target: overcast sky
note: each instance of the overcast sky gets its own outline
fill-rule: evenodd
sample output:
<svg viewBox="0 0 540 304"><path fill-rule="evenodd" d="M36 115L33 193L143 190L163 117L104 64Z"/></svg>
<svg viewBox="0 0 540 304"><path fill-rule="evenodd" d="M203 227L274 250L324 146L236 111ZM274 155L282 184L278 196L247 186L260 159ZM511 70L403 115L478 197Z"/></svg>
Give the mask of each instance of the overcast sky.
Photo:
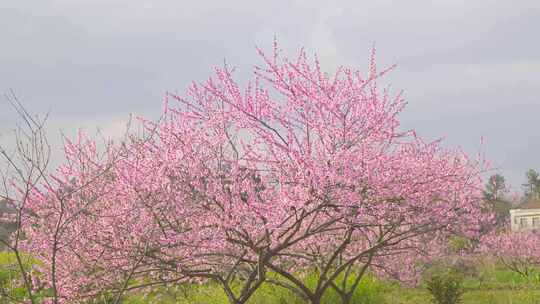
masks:
<svg viewBox="0 0 540 304"><path fill-rule="evenodd" d="M303 45L309 53L317 53L328 71L340 64L366 67L370 46L376 43L380 65L399 64L386 80L396 89L403 88L409 105L402 117L403 127L417 129L419 134L430 139L444 135L449 145L460 145L472 153L477 153L481 136L485 138L487 155L517 190L524 179L524 172L529 168L540 168L540 0L413 1L365 0L341 1L201 1L164 0L158 1L126 0L0 0L0 92L12 89L32 112L42 114L51 111L49 128L56 144L61 130L68 134L80 127L93 131L99 126L107 136L119 136L130 113L156 118L160 110L164 92L174 90L182 92L190 80L204 80L224 59L239 69L239 78L245 77L259 61L253 46L269 47L275 35L284 50L292 56ZM3 99L0 104L0 143L8 143L8 131L15 125L14 114Z"/></svg>

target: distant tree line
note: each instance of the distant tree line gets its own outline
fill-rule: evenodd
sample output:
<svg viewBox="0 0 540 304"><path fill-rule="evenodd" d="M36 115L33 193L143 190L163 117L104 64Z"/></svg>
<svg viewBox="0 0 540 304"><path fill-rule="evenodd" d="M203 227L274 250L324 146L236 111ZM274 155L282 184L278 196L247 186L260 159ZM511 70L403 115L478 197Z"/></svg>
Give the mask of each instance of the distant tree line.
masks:
<svg viewBox="0 0 540 304"><path fill-rule="evenodd" d="M484 199L488 202L495 214L496 226L504 225L509 218L509 210L515 205L516 205L533 200L540 200L540 175L535 169L530 169L525 173L526 177L526 183L522 184L523 191L523 195L521 199L516 199L509 197L509 190L506 184L506 180L504 176L500 174L493 174L487 181L484 192Z"/></svg>
<svg viewBox="0 0 540 304"><path fill-rule="evenodd" d="M6 199L0 199L0 240L7 240L12 232L16 230L16 223L5 218L16 211L9 206L9 201ZM4 247L2 243L0 243L0 250L4 250Z"/></svg>

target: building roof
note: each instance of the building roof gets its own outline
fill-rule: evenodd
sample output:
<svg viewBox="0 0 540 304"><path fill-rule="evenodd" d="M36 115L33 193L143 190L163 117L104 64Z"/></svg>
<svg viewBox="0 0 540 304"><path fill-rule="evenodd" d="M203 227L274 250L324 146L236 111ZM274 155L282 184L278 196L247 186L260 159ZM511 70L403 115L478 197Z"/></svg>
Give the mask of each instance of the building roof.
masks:
<svg viewBox="0 0 540 304"><path fill-rule="evenodd" d="M540 199L530 199L521 204L516 208L520 209L540 209Z"/></svg>

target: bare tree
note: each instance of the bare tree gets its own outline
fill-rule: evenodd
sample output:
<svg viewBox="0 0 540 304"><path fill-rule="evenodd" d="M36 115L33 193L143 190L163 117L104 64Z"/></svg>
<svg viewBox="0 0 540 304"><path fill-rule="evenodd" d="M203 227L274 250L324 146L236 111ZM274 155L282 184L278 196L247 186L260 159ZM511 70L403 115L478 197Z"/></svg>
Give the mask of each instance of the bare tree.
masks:
<svg viewBox="0 0 540 304"><path fill-rule="evenodd" d="M113 147L112 142L104 138L104 151L96 158L90 161L100 163L99 169L92 171L89 179L83 183L64 184L55 179L50 173L51 157L51 147L45 129L48 117L48 113L42 117L30 113L19 100L12 90L4 95L8 104L15 112L20 122L16 126L13 132L14 137L13 146L9 147L0 145L0 201L5 202L6 206L1 214L3 221L12 226L10 233L0 238L0 244L15 257L18 270L21 276L27 299L18 299L11 296L8 292L2 291L1 297L7 298L11 302L38 303L39 294L43 289L45 285L36 286L36 282L40 282L39 276L33 268L29 266L34 258L24 252L21 245L26 239L23 227L25 222L38 216L27 206L33 192L46 188L55 190L47 194L59 204L58 213L52 220L54 242L50 253L52 257L47 270L50 275L51 290L53 303L59 303L57 268L57 261L56 256L60 249L70 245L64 234L68 225L87 210L96 198L84 200L73 209L74 205L67 205L70 198L79 193L99 179L107 178L107 174L117 161L127 156L130 144L124 144L131 139L131 144L144 144L145 140L152 137L152 131L136 136L129 134L131 120L127 125L125 135L121 140L122 144ZM116 292L117 304L122 294L129 289L125 282ZM82 159L87 158L86 151L81 150L75 152ZM133 274L127 273L126 282L131 278Z"/></svg>
<svg viewBox="0 0 540 304"><path fill-rule="evenodd" d="M0 239L0 243L15 256L17 263L28 298L32 304L36 303L36 291L38 286L34 286L32 278L32 270L28 268L29 257L21 252L20 243L24 236L21 227L23 215L25 212L29 194L32 188L46 178L46 173L50 162L51 150L44 128L48 115L41 118L31 115L23 106L12 90L11 91L5 95L7 102L17 114L21 121L14 130L14 146L11 150L6 147L0 146L0 155L3 162L0 174L2 190L0 196L6 203L6 209L10 210L9 217L5 218L13 226L13 232ZM4 293L3 297L10 297Z"/></svg>

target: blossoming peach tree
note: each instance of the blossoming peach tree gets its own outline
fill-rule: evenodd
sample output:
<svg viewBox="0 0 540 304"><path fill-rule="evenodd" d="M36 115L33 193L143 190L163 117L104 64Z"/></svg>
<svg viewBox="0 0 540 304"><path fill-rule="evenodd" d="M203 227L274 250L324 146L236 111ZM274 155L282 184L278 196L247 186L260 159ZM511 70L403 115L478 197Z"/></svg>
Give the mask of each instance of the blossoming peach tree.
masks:
<svg viewBox="0 0 540 304"><path fill-rule="evenodd" d="M524 277L535 280L540 284L540 233L532 231L500 231L490 233L482 238L481 252L495 258L500 262L508 269Z"/></svg>
<svg viewBox="0 0 540 304"><path fill-rule="evenodd" d="M25 235L24 248L43 261L40 271L46 275L46 282L54 290L53 303L81 302L98 294L110 295L118 304L125 292L137 288L150 288L157 285L214 281L220 284L232 304L245 303L262 284L275 284L289 289L311 303L319 303L328 289L335 289L345 304L350 302L352 294L368 271L401 279L416 280L421 262L437 254L450 235L475 236L486 219L483 213L481 172L487 165L481 160L470 159L462 150L443 148L441 141L425 142L412 131L401 131L398 116L405 106L401 93L393 95L388 87L380 88L377 83L393 66L378 72L372 52L368 73L342 67L332 74L324 73L317 59L310 61L303 50L292 60L282 57L276 43L270 56L258 51L265 65L255 68L252 80L243 88L236 82L230 67L216 68L215 75L202 83L192 83L185 97L167 93L162 120L158 121L140 120L153 135L141 141L134 136L122 144L109 147L104 158L97 157L95 143L88 139L67 143L68 162L54 174L55 185L35 186L25 198L25 218L21 222ZM308 272L317 274L316 286L307 286L301 278Z"/></svg>

